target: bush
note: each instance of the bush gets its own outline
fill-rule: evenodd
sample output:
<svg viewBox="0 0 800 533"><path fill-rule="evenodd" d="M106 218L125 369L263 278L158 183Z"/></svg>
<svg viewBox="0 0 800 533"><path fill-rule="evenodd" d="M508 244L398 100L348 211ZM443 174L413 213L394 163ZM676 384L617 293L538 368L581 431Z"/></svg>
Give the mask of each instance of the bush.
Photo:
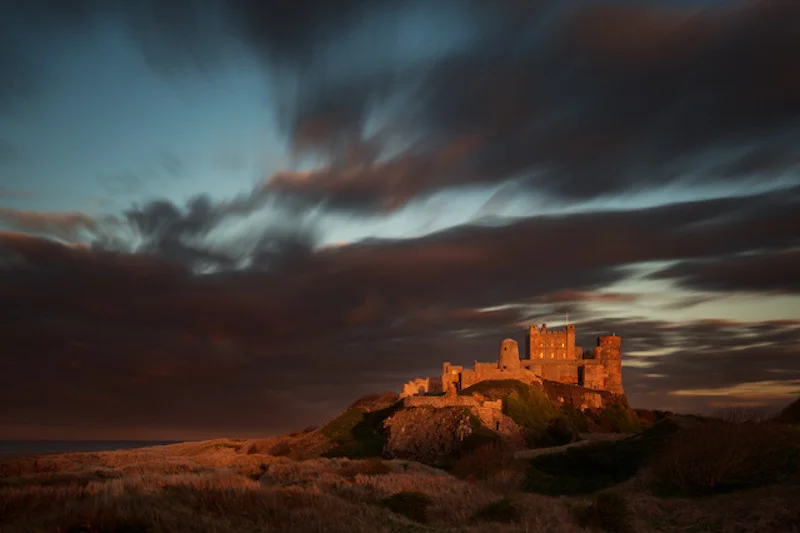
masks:
<svg viewBox="0 0 800 533"><path fill-rule="evenodd" d="M574 426L578 432L584 433L589 431L589 424L587 417L583 411L573 405L572 403L566 402L560 407L561 415Z"/></svg>
<svg viewBox="0 0 800 533"><path fill-rule="evenodd" d="M577 430L572 423L563 417L557 417L549 423L546 431L549 438L555 446L565 445L580 440Z"/></svg>
<svg viewBox="0 0 800 533"><path fill-rule="evenodd" d="M800 472L800 432L792 427L778 424L749 422L737 423L716 420L698 424L683 431L673 437L665 451L653 464L654 488L664 494L687 495L698 495L724 492L774 483Z"/></svg>
<svg viewBox="0 0 800 533"><path fill-rule="evenodd" d="M339 474L345 477L353 478L358 475L364 475L371 476L384 475L390 473L392 470L385 462L377 458L371 458L363 461L354 461L342 466L339 470Z"/></svg>
<svg viewBox="0 0 800 533"><path fill-rule="evenodd" d="M474 518L479 521L511 523L519 519L520 514L519 510L510 498L503 498L484 507L477 512Z"/></svg>
<svg viewBox="0 0 800 533"><path fill-rule="evenodd" d="M431 498L424 493L413 491L403 491L395 494L382 500L383 505L393 512L407 517L418 522L423 523L427 522L427 509L432 503Z"/></svg>
<svg viewBox="0 0 800 533"><path fill-rule="evenodd" d="M619 494L612 492L602 492L594 496L590 505L578 512L578 521L581 526L598 528L609 533L624 533L631 531L630 514L626 500Z"/></svg>
<svg viewBox="0 0 800 533"><path fill-rule="evenodd" d="M292 452L292 448L288 442L284 440L277 443L269 448L268 454L277 457L282 457L287 456Z"/></svg>
<svg viewBox="0 0 800 533"><path fill-rule="evenodd" d="M631 411L628 407L620 403L612 403L603 409L600 414L598 422L602 426L615 433L635 433L641 431L642 427L641 422L635 412Z"/></svg>
<svg viewBox="0 0 800 533"><path fill-rule="evenodd" d="M468 451L461 454L461 456L454 464L452 470L453 475L465 479L476 479L485 480L493 473L497 471L510 468L514 460L513 453L502 443L493 442Z"/></svg>

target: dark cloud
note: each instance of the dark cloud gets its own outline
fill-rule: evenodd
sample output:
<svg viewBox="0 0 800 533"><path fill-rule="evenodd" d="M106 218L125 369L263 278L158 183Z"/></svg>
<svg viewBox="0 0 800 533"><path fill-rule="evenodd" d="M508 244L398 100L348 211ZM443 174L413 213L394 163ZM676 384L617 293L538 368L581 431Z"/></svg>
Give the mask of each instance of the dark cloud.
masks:
<svg viewBox="0 0 800 533"><path fill-rule="evenodd" d="M412 376L435 374L443 360L467 363L493 357L499 338L522 335L521 325L533 317L526 305L538 305L537 316L560 314L563 301L580 325L579 343L589 349L596 335L614 332L623 336L627 362L652 362L647 372L670 377L649 378L635 364L626 369L626 384L634 404L654 406L657 399L672 401L671 390L727 386L795 372L797 327L794 322L742 323L717 321L679 324L625 317L592 318L582 305L604 297L592 293L628 276L624 266L640 262L711 257L753 249L796 245L797 197L784 194L697 202L646 210L532 218L506 226L465 226L418 239L368 242L295 254L290 247L271 247L271 268L253 268L199 276L192 273L193 260L156 250L150 255L113 252L95 248L67 246L17 234L0 237L0 310L4 348L0 356L0 389L16 400L1 402L15 420L38 420L43 428L60 420L75 420L75 427L114 427L123 419L127 427L168 428L188 432L214 427L214 431L267 432L321 421L363 393L395 387ZM201 234L216 206L198 201L183 210L159 203L130 216L146 234ZM649 351L678 353L660 359L648 356ZM303 398L287 408L286 398Z"/></svg>
<svg viewBox="0 0 800 533"><path fill-rule="evenodd" d="M569 199L584 199L678 182L722 183L751 178L761 172L772 174L797 165L796 120L800 107L797 55L800 43L795 27L800 23L800 7L791 2L749 2L704 10L574 2L533 12L530 19L515 23L500 16L496 26L487 25L472 48L428 66L411 107L397 110L398 120L406 121L410 113L418 126L414 148L387 160L329 167L295 181L278 174L271 186L350 208L376 208L401 205L410 198L449 186L473 183L491 184L522 176L534 191ZM334 124L364 123L362 110L350 103L383 97L382 83L356 79L338 97L310 92L306 110L321 104L325 112L297 115L298 132L311 120L343 113L351 118L335 118ZM456 159L437 165L441 151L466 135L478 141Z"/></svg>
<svg viewBox="0 0 800 533"><path fill-rule="evenodd" d="M317 229L304 213L292 210L290 206L278 206L271 198L261 195L257 189L250 195L245 195L227 202L215 202L205 195L198 195L189 200L184 209L166 200L157 200L126 210L125 215L141 242L136 249L141 253L153 254L201 270L230 270L245 268L252 270L285 268L294 262L309 255L317 239ZM223 229L226 222L253 214L260 209L270 211L273 215L269 221L261 221L261 225L244 235L238 235L215 241L209 238L211 231ZM117 247L125 248L124 243L116 243Z"/></svg>
<svg viewBox="0 0 800 533"><path fill-rule="evenodd" d="M276 175L268 186L349 209L392 209L430 191L469 183L494 184L522 176L533 190L563 198L582 199L681 181L723 182L781 170L797 165L796 117L800 109L798 66L800 9L795 3L758 1L700 9L701 3L665 8L657 2L636 5L613 2L447 2L375 3L359 0L332 3L315 0L296 2L240 0L220 4L185 1L106 4L84 0L68 8L50 1L16 8L29 20L51 20L57 16L76 23L88 22L93 12L115 17L134 33L148 59L167 64L183 61L221 65L233 53L231 39L243 42L275 68L277 107L296 149L319 151L331 164L297 181L289 171ZM404 56L403 34L410 24L436 16L472 27L469 45L445 53L413 59ZM385 108L391 118L389 130L363 137L372 110ZM412 147L397 154L396 142L410 139ZM405 104L394 108L394 100L405 94Z"/></svg>
<svg viewBox="0 0 800 533"><path fill-rule="evenodd" d="M290 169L268 180L268 187L352 210L394 209L428 192L469 183L494 185L516 177L531 190L562 199L584 199L676 183L730 183L774 175L796 166L800 157L795 139L800 108L800 38L795 30L800 23L800 6L790 1L684 2L678 6L654 1L644 3L571 1L509 2L368 2L364 0L295 2L242 0L222 3L183 0L171 2L106 3L86 1L65 7L55 1L15 6L26 20L92 21L92 14L115 18L132 31L148 58L168 64L183 61L222 66L239 51L235 42L246 44L272 71L274 104L296 151L321 154L330 163L300 178ZM446 20L464 29L462 43L414 56L407 42L415 30L424 33L425 20ZM377 110L387 119L372 133L372 112Z"/></svg>
<svg viewBox="0 0 800 533"><path fill-rule="evenodd" d="M100 220L80 212L57 212L53 213L0 208L0 227L7 229L60 239L72 242L78 242L96 235L102 228L103 223L114 223L115 219L111 217L104 217Z"/></svg>
<svg viewBox="0 0 800 533"><path fill-rule="evenodd" d="M793 249L779 252L728 256L696 261L685 261L654 273L652 277L675 280L680 286L690 289L709 291L744 291L771 292L783 294L800 292L800 251Z"/></svg>

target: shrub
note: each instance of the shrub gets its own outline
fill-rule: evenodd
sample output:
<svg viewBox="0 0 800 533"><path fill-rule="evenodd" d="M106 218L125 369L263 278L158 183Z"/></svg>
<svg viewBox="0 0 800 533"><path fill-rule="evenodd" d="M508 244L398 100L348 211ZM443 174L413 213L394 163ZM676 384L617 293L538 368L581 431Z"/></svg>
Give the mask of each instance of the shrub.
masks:
<svg viewBox="0 0 800 533"><path fill-rule="evenodd" d="M453 475L465 479L478 479L483 480L487 479L489 475L497 471L510 468L514 460L513 453L501 442L493 442L462 453L460 458L454 464L452 470Z"/></svg>
<svg viewBox="0 0 800 533"><path fill-rule="evenodd" d="M577 430L572 423L563 417L558 417L550 421L546 431L549 438L553 443L556 446L568 444L580 440Z"/></svg>
<svg viewBox="0 0 800 533"><path fill-rule="evenodd" d="M734 490L777 482L800 471L800 433L794 427L771 423L735 423L716 420L698 424L675 435L664 452L653 464L652 471L656 490L668 494L702 495Z"/></svg>
<svg viewBox="0 0 800 533"><path fill-rule="evenodd" d="M479 510L475 515L475 519L480 521L495 522L501 522L510 523L518 520L520 514L519 510L510 498L503 498L488 505Z"/></svg>
<svg viewBox="0 0 800 533"><path fill-rule="evenodd" d="M431 498L424 493L413 491L403 491L394 494L382 500L383 505L393 512L407 517L421 523L425 523L427 519L427 509L432 503Z"/></svg>
<svg viewBox="0 0 800 533"><path fill-rule="evenodd" d="M574 426L578 432L585 432L589 431L589 424L585 413L571 403L566 402L560 406L561 415Z"/></svg>
<svg viewBox="0 0 800 533"><path fill-rule="evenodd" d="M600 425L615 433L635 433L641 431L641 423L637 415L627 407L621 403L617 402L609 405L602 410L599 417L599 421Z"/></svg>
<svg viewBox="0 0 800 533"><path fill-rule="evenodd" d="M277 443L269 448L268 453L270 455L278 457L288 456L291 453L292 449L291 445L285 440Z"/></svg>
<svg viewBox="0 0 800 533"><path fill-rule="evenodd" d="M630 514L626 500L620 495L614 492L601 492L593 497L591 504L587 507L579 511L577 516L579 524L585 527L593 527L598 528L609 533L624 533L631 531Z"/></svg>
<svg viewBox="0 0 800 533"><path fill-rule="evenodd" d="M353 478L358 475L364 475L371 476L384 475L390 473L392 470L385 462L377 458L371 458L363 461L354 461L344 465L339 470L339 474L345 477Z"/></svg>

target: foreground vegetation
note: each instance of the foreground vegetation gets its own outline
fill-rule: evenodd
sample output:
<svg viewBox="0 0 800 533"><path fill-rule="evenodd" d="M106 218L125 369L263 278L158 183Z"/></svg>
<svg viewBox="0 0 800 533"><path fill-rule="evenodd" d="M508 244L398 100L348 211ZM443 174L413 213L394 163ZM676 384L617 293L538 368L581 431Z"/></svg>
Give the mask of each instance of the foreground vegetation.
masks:
<svg viewBox="0 0 800 533"><path fill-rule="evenodd" d="M420 532L424 531L481 532L675 531L800 532L800 429L786 423L705 421L674 417L660 422L634 437L584 446L527 460L518 459L498 441L465 452L448 472L409 461L333 457L297 458L266 453L286 451L279 441L219 440L113 452L0 459L0 529L4 532L219 532ZM351 430L365 419L351 414L325 429L340 446L352 446ZM367 442L375 436L372 423L363 423L357 431ZM322 432L310 431L294 437L301 440Z"/></svg>

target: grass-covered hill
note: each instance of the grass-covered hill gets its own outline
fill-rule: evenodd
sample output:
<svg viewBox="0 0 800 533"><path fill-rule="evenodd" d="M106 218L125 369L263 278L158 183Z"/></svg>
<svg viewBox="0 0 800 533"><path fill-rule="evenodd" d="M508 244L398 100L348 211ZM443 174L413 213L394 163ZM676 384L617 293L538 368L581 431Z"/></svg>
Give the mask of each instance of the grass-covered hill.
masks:
<svg viewBox="0 0 800 533"><path fill-rule="evenodd" d="M567 448L525 459L491 441L468 451L445 470L413 461L335 457L299 458L258 447L270 442L225 439L130 450L0 459L0 532L118 533L251 532L295 533L350 532L534 533L621 532L792 532L800 521L800 427L772 421L736 422L689 417L669 417L628 438ZM373 440L371 415L397 406L386 398L373 398L350 407L353 411L324 427L294 435L294 441L306 441L306 453ZM286 441L273 440L271 447Z"/></svg>
<svg viewBox="0 0 800 533"><path fill-rule="evenodd" d="M308 459L318 457L348 457L354 459L391 456L418 460L432 464L448 464L459 457L461 448L472 449L487 444L518 446L523 441L529 448L565 444L578 439L578 433L635 433L641 429L641 421L622 398L603 409L582 411L568 404L562 405L555 403L542 386L530 386L515 380L481 382L464 390L459 394L491 400L502 400L503 413L519 426L521 438L512 442L484 425L464 407L406 409L394 393L370 396L358 400L338 416L320 428L250 443L251 453L264 453L297 459ZM403 428L404 438L387 446L390 436L387 422L390 418ZM459 440L458 434L464 434L464 441Z"/></svg>
<svg viewBox="0 0 800 533"><path fill-rule="evenodd" d="M795 401L782 410L776 418L776 421L795 424L800 424L800 398Z"/></svg>

